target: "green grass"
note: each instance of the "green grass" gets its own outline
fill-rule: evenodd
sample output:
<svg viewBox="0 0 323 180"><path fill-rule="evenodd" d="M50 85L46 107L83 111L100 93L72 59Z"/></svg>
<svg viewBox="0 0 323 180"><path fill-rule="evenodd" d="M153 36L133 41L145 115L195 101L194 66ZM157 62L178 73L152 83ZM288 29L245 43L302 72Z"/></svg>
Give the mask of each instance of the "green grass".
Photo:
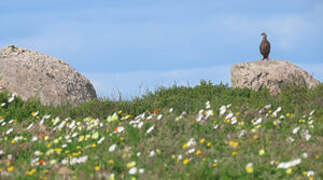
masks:
<svg viewBox="0 0 323 180"><path fill-rule="evenodd" d="M257 92L246 89L234 89L222 84L214 85L210 82L201 81L200 85L193 87L174 86L170 88L161 88L154 92L150 92L141 97L137 97L129 101L115 101L107 99L98 99L87 102L75 107L69 106L59 107L43 106L35 99L24 102L19 97L8 103L11 95L7 93L0 93L0 103L4 103L0 110L0 149L0 178L9 179L109 179L113 173L115 179L276 179L309 179L305 173L313 171L315 180L323 177L322 151L323 147L323 83L312 89L293 86L285 86L280 95L272 97L266 89ZM278 164L296 159L301 159L301 163L286 169L278 168ZM137 168L137 172L133 174L129 173L132 166ZM226 111L220 116L220 108L225 106ZM109 148L115 144L115 150L110 152ZM299 127L298 133L292 134L296 127ZM83 157L84 162L74 163ZM202 116L202 121L197 121L198 115ZM44 118L47 114L52 116L48 119ZM252 163L251 167L247 168L247 163ZM210 107L205 108L208 100ZM233 117L226 118L231 112ZM274 112L281 106L281 111ZM270 108L264 109L270 103ZM257 124L259 118L263 119ZM311 137L306 140L306 135ZM98 143L101 138L105 139Z"/></svg>

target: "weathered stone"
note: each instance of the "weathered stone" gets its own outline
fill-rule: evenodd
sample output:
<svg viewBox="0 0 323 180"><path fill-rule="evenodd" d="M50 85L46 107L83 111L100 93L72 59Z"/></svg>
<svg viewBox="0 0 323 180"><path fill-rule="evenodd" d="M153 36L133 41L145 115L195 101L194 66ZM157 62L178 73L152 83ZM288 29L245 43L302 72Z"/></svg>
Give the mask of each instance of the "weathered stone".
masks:
<svg viewBox="0 0 323 180"><path fill-rule="evenodd" d="M41 103L47 105L62 105L69 103L73 105L77 105L83 102L97 97L94 87L84 76L77 72L67 64L61 60L51 57L47 55L21 48L17 48L12 45L4 49L0 50L0 86L12 93L15 93L24 100L34 97L39 98Z"/></svg>
<svg viewBox="0 0 323 180"><path fill-rule="evenodd" d="M231 66L231 83L232 87L238 88L242 88L246 87L257 91L263 88L263 87L267 87L270 91L274 95L279 93L281 88L285 84L293 84L306 87L311 88L319 84L319 81L315 79L310 75L306 72L297 66L287 61L281 60L271 60L267 61L257 61L242 63L238 63Z"/></svg>

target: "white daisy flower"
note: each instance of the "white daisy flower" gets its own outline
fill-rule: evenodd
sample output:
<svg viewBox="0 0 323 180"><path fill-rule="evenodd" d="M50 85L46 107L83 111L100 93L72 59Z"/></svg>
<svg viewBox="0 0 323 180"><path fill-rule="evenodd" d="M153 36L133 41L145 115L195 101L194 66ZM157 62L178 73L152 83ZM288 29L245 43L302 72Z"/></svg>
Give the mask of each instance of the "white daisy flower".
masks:
<svg viewBox="0 0 323 180"><path fill-rule="evenodd" d="M225 118L226 119L231 119L232 118L234 114L231 112L228 114L227 115Z"/></svg>
<svg viewBox="0 0 323 180"><path fill-rule="evenodd" d="M98 140L97 144L101 144L105 138L106 137L102 137Z"/></svg>
<svg viewBox="0 0 323 180"><path fill-rule="evenodd" d="M196 145L196 142L194 138L191 138L187 143L187 145L188 147Z"/></svg>
<svg viewBox="0 0 323 180"><path fill-rule="evenodd" d="M6 135L9 135L13 130L13 128L11 128L6 131Z"/></svg>
<svg viewBox="0 0 323 180"><path fill-rule="evenodd" d="M139 171L140 174L143 174L144 173L144 169L142 168L140 168Z"/></svg>
<svg viewBox="0 0 323 180"><path fill-rule="evenodd" d="M160 114L157 116L157 120L161 120L163 116L164 115Z"/></svg>
<svg viewBox="0 0 323 180"><path fill-rule="evenodd" d="M154 128L154 125L150 127L146 132L146 134L147 134L151 133Z"/></svg>
<svg viewBox="0 0 323 180"><path fill-rule="evenodd" d="M206 109L210 109L211 108L210 103L210 101L207 101L206 104Z"/></svg>
<svg viewBox="0 0 323 180"><path fill-rule="evenodd" d="M226 111L226 106L222 105L219 110L220 110L219 113L219 115L223 115Z"/></svg>
<svg viewBox="0 0 323 180"><path fill-rule="evenodd" d="M38 140L38 137L34 136L33 137L31 141L34 142Z"/></svg>
<svg viewBox="0 0 323 180"><path fill-rule="evenodd" d="M295 159L288 162L282 162L278 164L277 168L287 169L291 167L295 166L301 163L301 159L297 158L299 159Z"/></svg>
<svg viewBox="0 0 323 180"><path fill-rule="evenodd" d="M154 152L156 151L152 150L149 155L149 157L154 157L156 153Z"/></svg>
<svg viewBox="0 0 323 180"><path fill-rule="evenodd" d="M310 170L308 171L307 172L307 177L315 176L314 175L314 171Z"/></svg>
<svg viewBox="0 0 323 180"><path fill-rule="evenodd" d="M8 99L8 103L11 103L15 98L15 96L13 96Z"/></svg>
<svg viewBox="0 0 323 180"><path fill-rule="evenodd" d="M293 134L295 134L299 131L300 127L297 127L293 129Z"/></svg>
<svg viewBox="0 0 323 180"><path fill-rule="evenodd" d="M132 175L137 173L137 168L135 167L133 167L129 169L129 174L131 174Z"/></svg>
<svg viewBox="0 0 323 180"><path fill-rule="evenodd" d="M259 118L255 121L254 120L253 125L257 125L261 123L262 122L262 118L261 117Z"/></svg>
<svg viewBox="0 0 323 180"><path fill-rule="evenodd" d="M305 151L302 155L303 158L307 158L308 156L308 155Z"/></svg>
<svg viewBox="0 0 323 180"><path fill-rule="evenodd" d="M115 144L111 145L109 148L109 152L112 152L116 149L117 145Z"/></svg>

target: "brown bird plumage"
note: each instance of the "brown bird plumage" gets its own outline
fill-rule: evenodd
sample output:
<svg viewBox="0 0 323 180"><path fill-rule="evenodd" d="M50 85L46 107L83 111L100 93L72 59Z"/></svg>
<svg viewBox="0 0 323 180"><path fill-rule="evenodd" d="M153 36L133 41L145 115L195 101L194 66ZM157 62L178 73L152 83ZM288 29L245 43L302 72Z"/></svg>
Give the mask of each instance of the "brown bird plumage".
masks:
<svg viewBox="0 0 323 180"><path fill-rule="evenodd" d="M262 40L260 46L260 51L263 57L262 61L263 60L265 59L269 60L270 46L270 44L268 40L267 39L267 35L264 33L262 33L261 36L262 36Z"/></svg>

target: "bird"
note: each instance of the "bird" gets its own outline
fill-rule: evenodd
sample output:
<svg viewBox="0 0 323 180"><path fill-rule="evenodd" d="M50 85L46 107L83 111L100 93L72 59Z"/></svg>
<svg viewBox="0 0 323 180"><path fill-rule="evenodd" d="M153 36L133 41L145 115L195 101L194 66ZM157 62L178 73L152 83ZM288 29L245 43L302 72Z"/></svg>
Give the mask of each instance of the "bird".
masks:
<svg viewBox="0 0 323 180"><path fill-rule="evenodd" d="M266 60L265 59L269 60L270 47L270 43L267 39L267 37L266 33L262 32L264 33L261 33L262 39L260 46L260 53L262 54L263 58L262 60Z"/></svg>

